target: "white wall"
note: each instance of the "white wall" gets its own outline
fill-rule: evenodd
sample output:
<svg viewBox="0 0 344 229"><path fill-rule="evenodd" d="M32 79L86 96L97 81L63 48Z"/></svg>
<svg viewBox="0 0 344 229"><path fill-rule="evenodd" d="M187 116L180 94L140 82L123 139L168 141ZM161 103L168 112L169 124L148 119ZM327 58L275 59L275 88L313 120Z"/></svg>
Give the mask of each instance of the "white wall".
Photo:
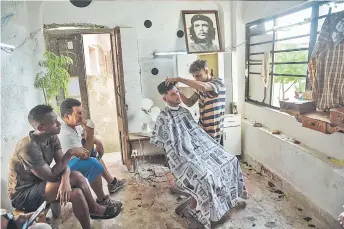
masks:
<svg viewBox="0 0 344 229"><path fill-rule="evenodd" d="M260 122L265 126L271 129L275 130L279 130L286 134L288 134L309 147L320 151L324 153L329 156L336 158L340 160L344 160L344 134L340 133L326 134L306 128L303 128L301 123L296 121L295 117L289 115L285 113L279 112L266 107L262 107L247 103L245 103L245 113L244 117L252 121Z"/></svg>
<svg viewBox="0 0 344 229"><path fill-rule="evenodd" d="M252 122L259 122L271 130L279 130L283 133L295 138L305 145L309 150L304 150L259 128L254 128L244 120L243 145L244 155L248 155L262 164L292 185L297 190L301 192L310 199L323 210L335 217L342 211L342 206L344 202L343 187L344 178L334 171L337 169L330 163L326 162L326 158L330 156L344 161L344 134L337 133L330 135L326 135L309 129L303 128L301 123L297 122L294 117L288 115L268 108L245 103L243 95L245 68L239 65L238 70L240 76L239 79L239 107L243 113L243 117ZM237 17L237 27L236 31L237 43L241 43L239 37L243 38L245 33L244 29L245 23L276 14L288 8L303 4L303 1L278 1L274 2L260 1L248 2L241 3L241 7L237 11L239 16L241 9L242 15ZM242 56L238 59L238 65L245 62L245 53L242 48L237 54ZM323 156L324 160L321 160L313 153L318 152Z"/></svg>
<svg viewBox="0 0 344 229"><path fill-rule="evenodd" d="M244 9L245 9L243 13L244 19L244 23L248 23L262 18L272 16L283 11L284 10L294 7L308 1L244 1Z"/></svg>
<svg viewBox="0 0 344 229"><path fill-rule="evenodd" d="M273 111L273 110L262 107L258 107L250 104L245 104L243 98L240 102L243 110L245 110L243 115L251 120L258 121L272 129L278 129L296 138L310 147L318 150L338 159L344 159L344 140L342 134L337 133L331 135L327 135L304 128L295 119L290 116ZM236 19L242 23L237 26L237 37L242 35L245 31L241 30L244 24L267 16L271 16L280 12L288 8L297 6L304 3L304 1L281 1L275 2L259 1L255 2L243 2L243 16ZM238 54L243 54L240 59L238 56L238 62L242 63L245 61L244 50L238 51ZM238 70L244 77L244 68L239 66ZM243 81L238 85L243 88ZM243 94L240 93L239 98ZM236 11L240 13L240 10Z"/></svg>
<svg viewBox="0 0 344 229"><path fill-rule="evenodd" d="M303 146L292 144L282 139L284 137L271 135L271 131L264 128L257 128L246 121L243 122L244 142L244 147L245 153L264 165L267 169L276 174L284 180L289 183L298 191L307 197L323 211L324 210L335 219L343 210L344 196L344 176L336 172L337 167L329 162L326 157L321 153ZM297 199L301 205L305 202L301 197L295 196L290 197Z"/></svg>
<svg viewBox="0 0 344 229"><path fill-rule="evenodd" d="M7 44L18 46L27 39L27 40L22 46L10 53L1 50L1 153L1 207L11 208L7 195L7 188L8 166L10 158L15 146L16 142L26 135L31 129L27 120L27 116L30 109L36 105L44 102L41 92L35 89L33 85L35 76L38 71L38 62L44 50L43 36L40 30L32 39L28 38L31 33L41 28L40 11L41 3L37 2L5 2L1 1L1 8L2 23L1 31L1 42ZM7 16L8 20L3 21L3 16Z"/></svg>
<svg viewBox="0 0 344 229"><path fill-rule="evenodd" d="M157 91L156 86L167 77L173 76L173 58L153 58L153 52L180 51L186 51L185 38L178 38L176 34L178 30L184 30L181 14L181 10L218 10L223 44L224 48L230 46L230 2L224 1L122 1L95 1L89 7L83 8L76 8L68 1L60 2L44 2L43 17L44 24L83 23L89 23L107 26L113 29L115 26L128 27L133 27L137 35L138 50L130 50L130 55L133 55L133 51L138 52L139 66L141 72L142 96L152 99L157 106L164 107L164 103L159 95ZM139 76L140 72L135 70L135 65L132 71L127 70L126 82L132 82L135 86L135 90L140 90L137 80ZM130 116L130 120L134 120L135 126L131 121L129 126L131 131L140 131L141 126L138 118ZM133 104L140 107L137 95L126 100L127 104ZM145 28L144 23L145 20L149 20L153 23L151 28ZM151 69L155 67L159 69L159 74L155 76L151 74ZM134 78L135 83L129 79ZM127 84L128 88L134 86ZM129 92L127 96L132 96ZM125 51L122 55L126 55ZM227 77L231 77L228 73Z"/></svg>

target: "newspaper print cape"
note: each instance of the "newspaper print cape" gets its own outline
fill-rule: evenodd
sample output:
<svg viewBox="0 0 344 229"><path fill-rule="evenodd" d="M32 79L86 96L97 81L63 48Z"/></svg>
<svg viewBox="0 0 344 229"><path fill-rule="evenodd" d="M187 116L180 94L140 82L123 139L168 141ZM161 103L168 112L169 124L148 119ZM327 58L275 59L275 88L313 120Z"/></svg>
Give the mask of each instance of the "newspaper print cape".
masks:
<svg viewBox="0 0 344 229"><path fill-rule="evenodd" d="M238 159L234 156L225 151L223 147L214 140L202 129L198 125L194 120L191 114L186 108L180 107L177 111L167 107L159 114L151 138L151 143L165 150L167 161L172 172L176 178L176 185L192 195L197 200L197 206L195 211L190 212L198 221L204 224L205 228L210 228L210 221L218 221L232 208L236 205L238 197L247 199L247 193L243 176Z"/></svg>

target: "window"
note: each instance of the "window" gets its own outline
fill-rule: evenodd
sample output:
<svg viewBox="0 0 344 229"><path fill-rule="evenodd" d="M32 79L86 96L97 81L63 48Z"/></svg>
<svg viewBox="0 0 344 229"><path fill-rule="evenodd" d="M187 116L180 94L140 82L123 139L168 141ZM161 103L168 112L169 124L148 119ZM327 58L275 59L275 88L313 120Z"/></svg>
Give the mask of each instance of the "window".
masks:
<svg viewBox="0 0 344 229"><path fill-rule="evenodd" d="M344 3L337 4L320 2L313 2L302 6L298 9L272 17L259 20L246 25L247 45L246 60L248 76L246 88L246 100L253 101L275 108L279 108L279 100L293 100L296 92L304 92L307 84L307 64L322 25L330 9L333 14L344 10ZM268 85L264 84L265 79L261 76L264 54L269 54L270 58L269 61L270 65L267 79Z"/></svg>

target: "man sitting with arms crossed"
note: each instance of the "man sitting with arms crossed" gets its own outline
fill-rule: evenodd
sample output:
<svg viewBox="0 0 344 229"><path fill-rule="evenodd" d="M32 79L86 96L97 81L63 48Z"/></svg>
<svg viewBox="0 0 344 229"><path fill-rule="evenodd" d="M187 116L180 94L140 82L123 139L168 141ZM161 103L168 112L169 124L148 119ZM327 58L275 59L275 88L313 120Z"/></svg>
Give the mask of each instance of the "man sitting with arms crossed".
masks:
<svg viewBox="0 0 344 229"><path fill-rule="evenodd" d="M119 213L121 209L121 205L117 207L111 206L105 207L96 203L93 198L88 185L84 177L79 172L70 172L68 165L68 161L74 156L87 159L89 153L81 147L70 148L64 155L61 149L60 142L57 136L60 131L60 122L56 119L58 118L51 107L46 105L38 105L31 110L28 116L29 121L31 125L35 130L30 132L28 136L24 138L17 143L15 151L12 156L9 167L9 172L8 193L13 207L20 211L29 212L34 212L45 201L50 203L58 200L63 204L67 202L72 202L74 214L79 221L83 229L91 229L90 218L95 219L107 219L116 217ZM50 165L54 159L56 164L50 169Z"/></svg>
<svg viewBox="0 0 344 229"><path fill-rule="evenodd" d="M75 147L84 147L91 153L91 157L85 160L75 157L70 160L68 164L72 171L76 170L82 173L88 180L97 197L97 203L104 205L116 204L116 201L111 200L107 194L105 196L102 185L102 176L108 182L108 190L110 194L114 193L124 186L125 180L119 180L110 175L101 157L103 156L104 150L102 144L94 135L94 127L91 120L86 120L89 122L84 121L83 110L80 101L70 98L63 101L60 107L61 117L63 119L61 125L61 131L59 135L63 152L65 152L69 149ZM96 158L97 151L99 154L99 159ZM82 137L84 131L84 139ZM94 143L96 147L94 150Z"/></svg>
<svg viewBox="0 0 344 229"><path fill-rule="evenodd" d="M151 143L165 150L167 161L172 172L176 178L176 185L185 192L191 195L190 204L188 212L206 228L211 228L211 222L218 222L225 216L228 211L234 207L243 207L247 205L242 198L248 198L243 176L238 159L229 153L202 129L193 119L192 115L187 109L180 106L181 100L179 91L172 83L167 86L163 81L158 87L158 91L162 96L167 105L165 109L158 116L151 138Z"/></svg>

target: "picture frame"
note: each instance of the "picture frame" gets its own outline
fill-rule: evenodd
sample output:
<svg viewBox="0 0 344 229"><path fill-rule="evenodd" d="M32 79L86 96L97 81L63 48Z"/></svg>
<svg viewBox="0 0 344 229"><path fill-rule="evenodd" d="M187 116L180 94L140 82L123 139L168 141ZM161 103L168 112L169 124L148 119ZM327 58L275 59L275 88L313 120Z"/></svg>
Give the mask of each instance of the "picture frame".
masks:
<svg viewBox="0 0 344 229"><path fill-rule="evenodd" d="M216 10L183 10L182 14L184 26L185 40L188 54L197 53L208 53L221 52L222 50L221 33L219 24L218 11Z"/></svg>

